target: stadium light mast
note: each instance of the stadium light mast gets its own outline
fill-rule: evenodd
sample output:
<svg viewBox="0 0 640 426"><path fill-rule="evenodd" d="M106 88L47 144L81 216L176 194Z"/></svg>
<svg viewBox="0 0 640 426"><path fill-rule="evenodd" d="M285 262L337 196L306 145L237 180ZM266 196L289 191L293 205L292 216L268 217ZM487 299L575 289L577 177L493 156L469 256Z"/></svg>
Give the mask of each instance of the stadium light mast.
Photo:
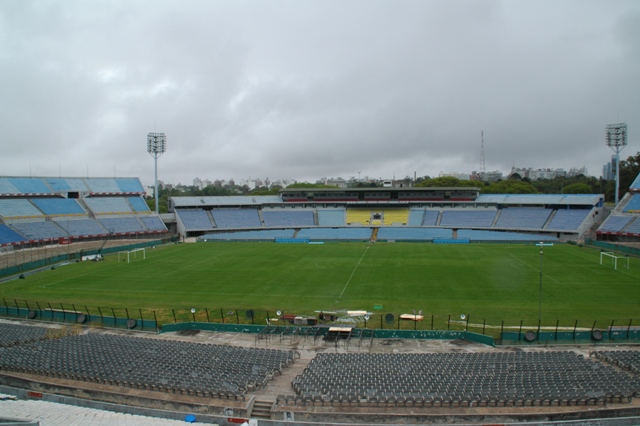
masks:
<svg viewBox="0 0 640 426"><path fill-rule="evenodd" d="M618 123L614 124L610 124L606 126L606 145L614 151L616 155L616 175L615 198L615 203L617 206L619 199L619 166L620 162L619 157L619 153L627 144L627 125L624 123Z"/></svg>
<svg viewBox="0 0 640 426"><path fill-rule="evenodd" d="M149 133L147 137L147 152L154 158L155 162L155 176L154 180L155 188L154 192L155 198L155 211L157 215L159 212L158 189L157 166L157 160L162 154L166 152L166 137L164 133Z"/></svg>

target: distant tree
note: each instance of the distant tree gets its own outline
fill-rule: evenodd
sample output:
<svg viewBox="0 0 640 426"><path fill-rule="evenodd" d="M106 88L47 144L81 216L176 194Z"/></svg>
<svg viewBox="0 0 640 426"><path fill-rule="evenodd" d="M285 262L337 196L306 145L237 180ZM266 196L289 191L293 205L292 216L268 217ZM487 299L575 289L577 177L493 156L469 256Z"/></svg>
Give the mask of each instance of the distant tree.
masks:
<svg viewBox="0 0 640 426"><path fill-rule="evenodd" d="M337 188L337 186L328 185L317 183L298 182L288 186L287 188Z"/></svg>
<svg viewBox="0 0 640 426"><path fill-rule="evenodd" d="M207 196L227 196L236 195L238 194L229 187L218 187L213 185L209 185L202 189L202 195Z"/></svg>
<svg viewBox="0 0 640 426"><path fill-rule="evenodd" d="M621 160L620 163L619 173L620 175L620 182L619 186L620 190L620 198L628 191L633 181L637 178L640 173L640 151L635 156L631 156L626 159L628 160Z"/></svg>
<svg viewBox="0 0 640 426"><path fill-rule="evenodd" d="M373 182L359 182L358 185L355 186L358 188L375 188L380 186L375 182L371 181Z"/></svg>
<svg viewBox="0 0 640 426"><path fill-rule="evenodd" d="M436 178L426 179L416 185L416 187L476 187L480 188L484 186L484 183L478 181L462 180L454 177L448 176L445 176Z"/></svg>
<svg viewBox="0 0 640 426"><path fill-rule="evenodd" d="M567 194L589 194L593 193L592 188L588 185L584 183L575 183L566 186L562 188L562 193Z"/></svg>
<svg viewBox="0 0 640 426"><path fill-rule="evenodd" d="M264 187L258 187L250 192L250 195L263 196L274 195L278 195L281 188L277 187L272 187L271 189Z"/></svg>
<svg viewBox="0 0 640 426"><path fill-rule="evenodd" d="M534 186L529 183L511 180L505 180L491 184L487 187L482 188L481 192L489 194L533 194L538 192Z"/></svg>
<svg viewBox="0 0 640 426"><path fill-rule="evenodd" d="M566 178L562 177L556 177L551 179L539 179L532 181L527 182L535 187L538 192L546 194L558 194L562 192L563 187L569 184Z"/></svg>
<svg viewBox="0 0 640 426"><path fill-rule="evenodd" d="M581 193L602 194L606 194L607 182L608 181L591 176L580 175L569 177L556 177L552 179L541 179L530 182L540 193L551 194L567 193L565 188L577 184L582 184L589 187L589 191Z"/></svg>

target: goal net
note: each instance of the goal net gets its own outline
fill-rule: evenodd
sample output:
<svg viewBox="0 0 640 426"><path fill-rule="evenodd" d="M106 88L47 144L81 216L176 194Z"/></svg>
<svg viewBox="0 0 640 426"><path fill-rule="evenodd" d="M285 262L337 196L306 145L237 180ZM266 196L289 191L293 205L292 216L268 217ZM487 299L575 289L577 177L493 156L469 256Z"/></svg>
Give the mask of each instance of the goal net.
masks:
<svg viewBox="0 0 640 426"><path fill-rule="evenodd" d="M128 251L124 251L118 252L118 262L125 261L128 263L144 260L146 259L146 252L145 248L139 248Z"/></svg>
<svg viewBox="0 0 640 426"><path fill-rule="evenodd" d="M600 265L604 264L603 263L603 259L611 259L608 261L604 260L609 264L614 266L614 269L618 270L617 269L618 260L621 260L621 265L625 265L626 269L629 269L629 256L619 256L612 252L600 252Z"/></svg>

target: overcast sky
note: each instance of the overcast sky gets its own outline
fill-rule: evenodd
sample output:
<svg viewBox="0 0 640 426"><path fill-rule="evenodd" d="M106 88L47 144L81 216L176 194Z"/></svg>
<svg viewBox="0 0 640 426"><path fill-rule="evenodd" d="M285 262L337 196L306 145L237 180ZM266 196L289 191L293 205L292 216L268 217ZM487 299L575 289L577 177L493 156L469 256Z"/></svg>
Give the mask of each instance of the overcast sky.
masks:
<svg viewBox="0 0 640 426"><path fill-rule="evenodd" d="M158 159L159 180L190 185L195 176L205 179L288 178L311 182L323 177L373 177L436 176L441 172L470 172L481 168L481 130L484 134L485 170L511 171L511 167L558 168L587 167L590 174L598 177L613 153L604 143L605 125L625 121L629 130L629 145L621 153L623 159L640 151L640 0L607 0L451 1L355 0L187 1L0 0L0 176L139 177L145 185L153 182L154 160L146 151L146 134L155 131L167 134L167 152Z"/></svg>

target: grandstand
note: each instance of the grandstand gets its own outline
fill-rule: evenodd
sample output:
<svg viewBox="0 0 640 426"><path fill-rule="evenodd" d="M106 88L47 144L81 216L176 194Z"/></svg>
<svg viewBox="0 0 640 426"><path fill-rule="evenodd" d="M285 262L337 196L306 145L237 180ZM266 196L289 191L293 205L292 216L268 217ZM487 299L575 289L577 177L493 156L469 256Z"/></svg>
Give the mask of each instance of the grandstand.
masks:
<svg viewBox="0 0 640 426"><path fill-rule="evenodd" d="M487 233L470 235L481 236L481 241L491 241L494 234L496 241L504 241L513 234L518 242L541 238L561 241L582 239L585 233L601 221L604 202L604 196L591 194L583 195L480 195L477 190L466 188L431 189L423 188L382 189L378 188L322 189L283 189L280 196L196 197L170 197L170 209L175 216L178 233L185 238L206 236L208 241L214 240L211 233L224 232L227 240L229 231L280 229L291 229L315 240L324 236L328 240L376 240L377 231L386 227L407 228L400 239L414 241L433 241L429 233L416 232L417 228L442 228L450 236L458 229L490 231ZM346 230L355 227L364 227L370 230L366 238L362 232L355 237ZM256 239L263 240L267 234L253 232ZM307 230L315 227L323 229L316 232ZM521 238L527 232L531 238Z"/></svg>
<svg viewBox="0 0 640 426"><path fill-rule="evenodd" d="M284 227L288 228L297 227L308 227L315 226L314 216L314 212L312 209L298 210L284 210L264 209L263 207L262 211L263 223L265 227Z"/></svg>
<svg viewBox="0 0 640 426"><path fill-rule="evenodd" d="M170 214L161 218L150 211L143 198L144 190L137 178L28 178L2 177L0 181L0 223L6 227L1 236L3 245L24 244L68 238L97 238L113 235L140 235L168 232L170 228L184 239L206 235L208 241L219 240L210 234L225 233L224 239L239 231L292 230L314 240L376 240L379 229L390 227L408 229L398 238L413 241L433 241L430 232L416 232L420 228L440 229L456 238L456 230L482 230L490 233L470 234L484 241L503 241L512 232L517 241L522 241L521 234L529 234L536 239L545 236L558 241L579 240L603 218L604 196L591 194L583 195L480 194L478 188L422 188L284 189L276 196L173 197L169 199ZM633 219L640 194L631 194L626 200L619 213ZM617 221L612 220L599 233L625 233ZM269 234L254 232L248 235L238 234L244 240L254 237L261 241ZM363 227L369 230L352 233L348 228ZM396 236L381 232L385 238L396 240ZM630 218L624 225L635 231ZM317 232L306 230L320 228Z"/></svg>
<svg viewBox="0 0 640 426"><path fill-rule="evenodd" d="M629 191L611 211L609 215L599 227L596 232L598 240L626 243L636 243L640 242L640 174L630 186Z"/></svg>
<svg viewBox="0 0 640 426"><path fill-rule="evenodd" d="M239 424L250 419L256 424L272 422L291 424L337 424L349 419L349 424L484 424L505 424L568 421L593 424L636 424L638 419L637 399L640 395L640 352L632 348L530 348L526 346L495 348L467 341L397 339L372 339L367 330L350 329L348 338L340 345L329 330L316 327L262 326L259 334L216 332L165 332L155 335L131 331L110 332L99 328L66 329L57 324L48 325L0 320L0 385L3 391L25 396L25 400L51 400L64 395L66 404L104 408L104 400L109 410L157 416L163 418L185 419L185 413L195 413L198 423ZM0 412L10 412L10 405L0 400ZM28 410L18 414L20 418L31 419ZM68 405L67 411L75 416L75 407Z"/></svg>
<svg viewBox="0 0 640 426"><path fill-rule="evenodd" d="M397 354L323 353L316 355L302 374L295 378L292 385L296 395L294 401L312 404L316 399L320 402L340 406L344 403L377 407L418 406L426 407L539 406L546 405L565 406L583 404L601 405L616 400L622 395L634 395L640 388L640 378L616 371L612 366L589 360L573 352L537 352L450 354ZM336 366L340 367L341 374L335 374Z"/></svg>
<svg viewBox="0 0 640 426"><path fill-rule="evenodd" d="M318 226L330 227L339 226L343 226L345 223L345 208L318 208L317 211L318 222Z"/></svg>
<svg viewBox="0 0 640 426"><path fill-rule="evenodd" d="M1 177L0 185L0 246L25 246L43 243L56 243L60 240L68 241L108 237L112 235L142 236L169 232L161 218L151 213L143 197L145 192L138 178L89 178Z"/></svg>

